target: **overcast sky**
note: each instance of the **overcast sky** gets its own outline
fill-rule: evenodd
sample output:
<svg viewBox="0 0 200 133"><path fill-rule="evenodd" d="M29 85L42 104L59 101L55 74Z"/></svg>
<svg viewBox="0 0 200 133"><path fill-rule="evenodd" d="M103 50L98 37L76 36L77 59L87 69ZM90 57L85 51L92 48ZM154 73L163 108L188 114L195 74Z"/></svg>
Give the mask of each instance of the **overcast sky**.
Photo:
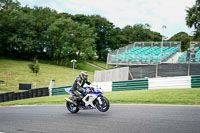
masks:
<svg viewBox="0 0 200 133"><path fill-rule="evenodd" d="M64 12L72 14L80 14L91 15L98 14L106 18L116 26L122 28L127 25L133 25L138 23L143 24L147 23L151 25L151 30L163 33L162 28L163 24L167 27L164 31L165 36L170 37L179 32L183 31L191 35L195 29L191 29L186 26L186 22L185 20L187 7L191 7L195 4L195 0L18 0L23 6L27 5L30 7L36 6L49 7L58 11L59 12Z"/></svg>

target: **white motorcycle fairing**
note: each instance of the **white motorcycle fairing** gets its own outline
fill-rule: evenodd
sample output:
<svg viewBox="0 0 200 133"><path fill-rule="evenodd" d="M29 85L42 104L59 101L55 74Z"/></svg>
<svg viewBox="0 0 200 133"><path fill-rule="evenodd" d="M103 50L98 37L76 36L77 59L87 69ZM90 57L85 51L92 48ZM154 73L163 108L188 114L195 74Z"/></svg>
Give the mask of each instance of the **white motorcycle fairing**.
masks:
<svg viewBox="0 0 200 133"><path fill-rule="evenodd" d="M96 107L93 105L93 101L98 97L96 95L92 94L87 94L82 100L85 104L85 106L87 106L91 105L92 107Z"/></svg>

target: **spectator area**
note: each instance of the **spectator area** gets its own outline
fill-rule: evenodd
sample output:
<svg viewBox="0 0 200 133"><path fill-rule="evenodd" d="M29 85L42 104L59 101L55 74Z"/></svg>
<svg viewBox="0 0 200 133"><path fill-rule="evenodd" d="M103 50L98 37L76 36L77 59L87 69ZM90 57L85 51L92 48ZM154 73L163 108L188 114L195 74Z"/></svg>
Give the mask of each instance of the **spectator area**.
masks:
<svg viewBox="0 0 200 133"><path fill-rule="evenodd" d="M197 52L196 51L195 58L195 62L200 62L200 47L194 47ZM187 52L186 50L180 57L179 55L178 61L181 62L186 62ZM192 63L193 60L191 56L190 55L190 60ZM192 50L192 48L189 49Z"/></svg>
<svg viewBox="0 0 200 133"><path fill-rule="evenodd" d="M157 46L153 47L135 47L127 51L121 53L112 57L112 61L120 61L124 62L128 61L137 62L141 62L145 63L152 62L158 62L166 60L166 59L178 51L180 49L176 46L177 47L165 47L161 48Z"/></svg>

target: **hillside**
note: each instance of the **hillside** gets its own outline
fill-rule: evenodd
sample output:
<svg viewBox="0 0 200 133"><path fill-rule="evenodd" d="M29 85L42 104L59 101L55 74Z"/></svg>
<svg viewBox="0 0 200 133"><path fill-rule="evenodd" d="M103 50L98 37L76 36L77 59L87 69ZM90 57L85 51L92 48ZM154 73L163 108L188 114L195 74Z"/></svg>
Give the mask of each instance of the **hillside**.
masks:
<svg viewBox="0 0 200 133"><path fill-rule="evenodd" d="M6 81L6 77L5 76L6 73L11 73L11 77L8 80L8 85L0 85L0 91L20 91L18 90L19 86L19 83L33 83L33 87L35 87L35 82L37 88L42 87L48 87L51 79L55 79L56 81L56 86L60 86L71 85L75 77L73 79L72 74L73 70L70 68L62 66L53 65L44 63L40 63L40 70L37 76L33 73L30 70L28 66L31 62L27 61L16 60L6 59L1 59L0 57L0 80ZM79 74L82 70L85 70L89 71L89 80L92 81L94 80L94 71L99 69L83 63L79 63L78 66L81 70L79 70L75 69L75 76Z"/></svg>

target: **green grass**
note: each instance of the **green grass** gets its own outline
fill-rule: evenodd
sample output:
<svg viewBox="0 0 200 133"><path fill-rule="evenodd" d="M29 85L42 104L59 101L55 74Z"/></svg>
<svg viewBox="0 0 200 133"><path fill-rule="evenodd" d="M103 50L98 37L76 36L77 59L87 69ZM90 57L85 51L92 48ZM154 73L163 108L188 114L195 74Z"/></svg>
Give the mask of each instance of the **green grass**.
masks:
<svg viewBox="0 0 200 133"><path fill-rule="evenodd" d="M127 91L118 91L110 93L107 93L106 96L109 97L110 102L113 103L143 103L150 104L148 103L157 104L177 104L196 105L200 105L200 88L191 88L187 89L169 89L151 90L145 90Z"/></svg>
<svg viewBox="0 0 200 133"><path fill-rule="evenodd" d="M75 73L73 78L72 75L72 68L70 68L62 66L53 65L46 63L40 63L40 70L37 76L33 73L31 71L28 66L31 62L27 61L17 60L15 60L0 58L0 80L2 80L6 81L5 73L11 73L11 76L8 80L8 86L4 85L0 85L0 91L13 91L17 92L18 91L19 83L31 83L36 82L36 86L37 88L42 87L48 87L51 79L55 79L56 81L56 86L62 86L71 85L74 80L75 76L77 76L82 70L86 70L89 71L89 80L92 82L94 78L94 70L100 70L87 64L81 63L78 64L78 69L75 69Z"/></svg>
<svg viewBox="0 0 200 133"><path fill-rule="evenodd" d="M129 104L133 103L150 104L171 104L190 105L200 105L200 88L191 88L189 89L170 89L150 90L141 90L123 91L119 91L107 92L103 95L105 96L109 99L110 103L114 104ZM62 95L58 96L53 96L36 98L21 100L6 102L0 103L0 106L9 105L39 105L58 104L65 104L65 103L64 99L65 95ZM71 95L67 95L68 98Z"/></svg>
<svg viewBox="0 0 200 133"><path fill-rule="evenodd" d="M91 61L87 61L98 66L104 69L106 69L106 62L102 61L97 61L89 60ZM115 68L114 66L108 66L108 69Z"/></svg>
<svg viewBox="0 0 200 133"><path fill-rule="evenodd" d="M83 70L94 72L97 70L102 70L98 68L97 68L86 63L78 63L78 67L77 65L78 69Z"/></svg>

